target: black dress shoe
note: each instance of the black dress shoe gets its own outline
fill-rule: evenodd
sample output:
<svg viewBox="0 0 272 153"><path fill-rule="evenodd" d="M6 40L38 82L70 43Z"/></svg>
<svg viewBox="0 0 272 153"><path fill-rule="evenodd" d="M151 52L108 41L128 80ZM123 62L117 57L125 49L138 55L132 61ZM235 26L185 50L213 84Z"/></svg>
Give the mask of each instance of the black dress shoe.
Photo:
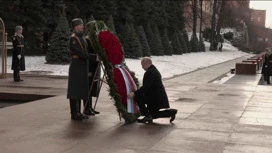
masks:
<svg viewBox="0 0 272 153"><path fill-rule="evenodd" d="M83 120L82 116L77 113L73 113L72 115L71 113L71 119L74 120Z"/></svg>
<svg viewBox="0 0 272 153"><path fill-rule="evenodd" d="M170 109L171 114L170 119L170 123L171 123L175 120L176 116L178 110L176 109Z"/></svg>
<svg viewBox="0 0 272 153"><path fill-rule="evenodd" d="M152 123L153 121L152 117L150 116L146 116L142 119L138 119L138 121L137 119L138 123Z"/></svg>
<svg viewBox="0 0 272 153"><path fill-rule="evenodd" d="M25 80L19 79L15 79L14 82L18 82L23 81Z"/></svg>
<svg viewBox="0 0 272 153"><path fill-rule="evenodd" d="M96 114L100 114L100 112L96 111L92 108L90 108L92 112Z"/></svg>
<svg viewBox="0 0 272 153"><path fill-rule="evenodd" d="M83 113L86 115L90 115L94 116L96 114L90 109L85 109Z"/></svg>
<svg viewBox="0 0 272 153"><path fill-rule="evenodd" d="M89 119L89 117L83 114L79 113L79 116L84 120L85 119Z"/></svg>
<svg viewBox="0 0 272 153"><path fill-rule="evenodd" d="M20 79L14 79L14 82L20 82Z"/></svg>

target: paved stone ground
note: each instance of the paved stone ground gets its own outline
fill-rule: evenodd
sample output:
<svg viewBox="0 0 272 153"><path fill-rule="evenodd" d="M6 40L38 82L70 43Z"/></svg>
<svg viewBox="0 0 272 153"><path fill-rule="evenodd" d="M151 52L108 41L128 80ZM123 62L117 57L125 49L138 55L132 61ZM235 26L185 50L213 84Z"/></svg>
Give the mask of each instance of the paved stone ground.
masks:
<svg viewBox="0 0 272 153"><path fill-rule="evenodd" d="M101 114L81 122L70 120L68 100L66 98L67 78L39 77L24 76L25 82L15 83L10 79L4 80L0 80L0 90L1 94L6 93L29 94L40 94L48 96L58 95L53 97L13 106L0 109L0 153L74 153L76 152L85 153L170 153L272 153L272 134L271 130L272 122L272 88L268 85L258 85L260 74L254 76L236 75L223 84L208 83L211 82L234 67L235 63L242 60L242 58L236 60L230 61L197 71L166 80L164 82L170 101L171 107L179 109L176 119L172 125L167 118L154 120L154 124L141 124L137 123L126 125L119 118L104 86L97 107Z"/></svg>

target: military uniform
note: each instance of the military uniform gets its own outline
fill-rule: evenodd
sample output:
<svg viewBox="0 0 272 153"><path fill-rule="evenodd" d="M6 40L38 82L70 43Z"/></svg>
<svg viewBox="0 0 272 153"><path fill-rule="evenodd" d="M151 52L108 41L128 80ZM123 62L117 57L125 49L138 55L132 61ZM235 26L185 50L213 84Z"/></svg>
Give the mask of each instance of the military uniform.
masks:
<svg viewBox="0 0 272 153"><path fill-rule="evenodd" d="M24 39L23 35L14 33L16 34L12 37L13 51L12 60L12 64L11 68L13 71L14 81L18 82L24 80L21 80L20 75L20 71L24 71L25 69L25 65L24 48Z"/></svg>
<svg viewBox="0 0 272 153"><path fill-rule="evenodd" d="M88 117L81 114L81 100L88 100L89 88L89 80L88 76L89 64L89 60L94 61L96 61L97 55L92 54L88 53L88 48L89 48L85 38L83 37L83 33L76 33L76 32L71 35L69 42L69 46L72 58L69 69L68 85L67 98L70 99L71 119L76 120L80 120L88 118ZM80 19L76 19L74 23L73 21L73 26L80 25L78 24L83 24L82 20L78 21Z"/></svg>
<svg viewBox="0 0 272 153"><path fill-rule="evenodd" d="M89 60L89 67L88 71L89 85L90 93L89 94L88 101L84 101L84 106L85 106L84 110L84 114L88 115L92 115L99 114L99 112L95 111L92 106L92 97L98 97L100 89L100 80L99 80L101 73L101 68L98 61L95 61ZM90 39L87 38L87 43L89 47L88 53L89 51L89 53L97 55L97 54L93 49L91 46L91 42Z"/></svg>
<svg viewBox="0 0 272 153"><path fill-rule="evenodd" d="M272 74L272 65L271 61L272 57L270 54L266 53L265 55L265 59L262 67L262 72L264 79L264 81L267 81L267 84L270 84L270 77Z"/></svg>

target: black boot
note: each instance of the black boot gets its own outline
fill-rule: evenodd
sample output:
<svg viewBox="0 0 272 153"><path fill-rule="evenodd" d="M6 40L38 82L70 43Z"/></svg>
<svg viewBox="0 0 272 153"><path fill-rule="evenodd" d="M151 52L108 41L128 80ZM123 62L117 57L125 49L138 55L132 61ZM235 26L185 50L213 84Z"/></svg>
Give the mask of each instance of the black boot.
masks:
<svg viewBox="0 0 272 153"><path fill-rule="evenodd" d="M90 115L94 116L95 114L92 110L90 106L90 105L89 101L85 100L83 101L84 103L84 112L82 112L86 115Z"/></svg>
<svg viewBox="0 0 272 153"><path fill-rule="evenodd" d="M78 116L77 109L77 100L70 99L70 109L71 113L70 111L71 115L71 119L74 120L83 120L82 116L81 118L79 114Z"/></svg>
<svg viewBox="0 0 272 153"><path fill-rule="evenodd" d="M177 109L170 109L171 114L170 119L170 123L171 123L175 120L176 116L176 115L178 111Z"/></svg>
<svg viewBox="0 0 272 153"><path fill-rule="evenodd" d="M90 108L92 111L93 112L96 114L100 114L100 112L96 111L92 108Z"/></svg>
<svg viewBox="0 0 272 153"><path fill-rule="evenodd" d="M270 75L268 75L267 78L267 84L270 84Z"/></svg>
<svg viewBox="0 0 272 153"><path fill-rule="evenodd" d="M15 83L16 82L20 82L21 81L19 71L18 69L17 69L13 71L13 75Z"/></svg>
<svg viewBox="0 0 272 153"><path fill-rule="evenodd" d="M90 97L89 102L89 106L91 107L89 107L92 111L93 112L96 114L100 114L100 112L94 110L92 106L93 106L92 103L92 97Z"/></svg>
<svg viewBox="0 0 272 153"><path fill-rule="evenodd" d="M89 119L89 117L85 115L84 116L81 112L81 100L77 100L77 104L76 102L77 106L76 107L78 116L79 116L83 119Z"/></svg>

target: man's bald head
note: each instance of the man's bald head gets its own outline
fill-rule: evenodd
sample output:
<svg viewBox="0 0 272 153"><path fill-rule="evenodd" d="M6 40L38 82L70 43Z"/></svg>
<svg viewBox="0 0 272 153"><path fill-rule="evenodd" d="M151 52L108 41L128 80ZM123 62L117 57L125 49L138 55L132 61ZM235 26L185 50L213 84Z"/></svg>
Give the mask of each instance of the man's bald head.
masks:
<svg viewBox="0 0 272 153"><path fill-rule="evenodd" d="M148 57L144 57L141 61L142 68L145 70L147 70L152 64L152 60Z"/></svg>
<svg viewBox="0 0 272 153"><path fill-rule="evenodd" d="M143 63L150 64L151 65L152 64L152 60L148 57L144 57L142 60Z"/></svg>

